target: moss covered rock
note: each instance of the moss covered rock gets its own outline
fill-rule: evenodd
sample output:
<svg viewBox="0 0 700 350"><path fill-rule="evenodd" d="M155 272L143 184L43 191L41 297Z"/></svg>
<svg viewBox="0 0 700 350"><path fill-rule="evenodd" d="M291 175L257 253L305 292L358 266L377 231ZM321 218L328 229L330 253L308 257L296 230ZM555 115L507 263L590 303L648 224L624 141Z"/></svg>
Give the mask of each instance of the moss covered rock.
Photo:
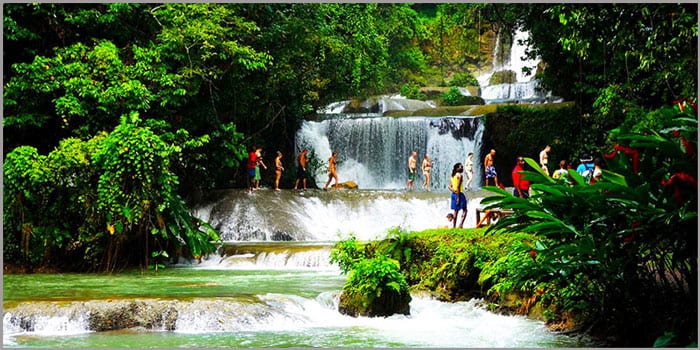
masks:
<svg viewBox="0 0 700 350"><path fill-rule="evenodd" d="M351 316L384 317L396 314L410 315L410 305L411 297L405 277L401 274L399 262L383 255L377 255L372 258L363 258L356 262L352 263L352 267L340 298L339 307L339 312Z"/></svg>

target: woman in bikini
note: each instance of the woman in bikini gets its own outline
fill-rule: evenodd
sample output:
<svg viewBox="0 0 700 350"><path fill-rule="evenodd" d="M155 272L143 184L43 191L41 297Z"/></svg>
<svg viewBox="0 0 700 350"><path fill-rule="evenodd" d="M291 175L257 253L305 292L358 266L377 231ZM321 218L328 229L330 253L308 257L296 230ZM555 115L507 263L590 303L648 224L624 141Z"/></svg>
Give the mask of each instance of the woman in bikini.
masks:
<svg viewBox="0 0 700 350"><path fill-rule="evenodd" d="M426 154L422 162L421 168L425 179L423 185L421 186L425 189L430 190L430 176L432 165L432 163L428 154Z"/></svg>
<svg viewBox="0 0 700 350"><path fill-rule="evenodd" d="M279 187L279 183L281 176L283 170L284 172L284 168L282 165L281 161L282 157L282 153L279 151L277 151L277 156L275 159L275 171L276 175L275 182L275 191L279 192L280 191Z"/></svg>

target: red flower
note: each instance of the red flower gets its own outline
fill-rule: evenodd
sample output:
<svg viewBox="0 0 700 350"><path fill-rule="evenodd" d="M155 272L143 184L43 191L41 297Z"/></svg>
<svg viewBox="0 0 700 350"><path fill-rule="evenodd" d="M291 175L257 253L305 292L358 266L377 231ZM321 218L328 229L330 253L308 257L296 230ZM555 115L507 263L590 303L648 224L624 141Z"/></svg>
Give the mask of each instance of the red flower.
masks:
<svg viewBox="0 0 700 350"><path fill-rule="evenodd" d="M673 101L674 104L678 104L680 111L683 112L688 103L693 109L695 114L696 112L697 114L697 104L695 100L687 98L681 98L683 99Z"/></svg>
<svg viewBox="0 0 700 350"><path fill-rule="evenodd" d="M614 158L617 154L617 150L612 151L614 152L604 154L604 156L606 159L610 159Z"/></svg>
<svg viewBox="0 0 700 350"><path fill-rule="evenodd" d="M530 250L530 255L534 262L536 259L536 251L533 249Z"/></svg>
<svg viewBox="0 0 700 350"><path fill-rule="evenodd" d="M631 233L629 236L623 237L624 242L629 243L631 243L635 238L635 229L641 225L641 222L637 221L631 224Z"/></svg>
<svg viewBox="0 0 700 350"><path fill-rule="evenodd" d="M618 144L615 144L613 152L608 154L604 154L604 158L611 159L617 155L618 151L622 152L631 157L633 162L632 166L635 174L639 172L639 153L637 149Z"/></svg>
<svg viewBox="0 0 700 350"><path fill-rule="evenodd" d="M665 188L673 184L677 184L679 181L692 186L697 186L697 180L691 175L687 173L683 172L677 172L672 175L668 180L662 180L662 184Z"/></svg>
<svg viewBox="0 0 700 350"><path fill-rule="evenodd" d="M683 136L680 133L676 128L672 132L675 137L680 139L684 148L685 152L688 156L693 156L695 151L689 141Z"/></svg>
<svg viewBox="0 0 700 350"><path fill-rule="evenodd" d="M685 184L697 188L697 180L691 175L684 172L677 172L672 175L668 180L662 180L661 183L664 187L667 187L673 185L674 189L674 197L677 203L681 203L682 199L679 187L679 183Z"/></svg>

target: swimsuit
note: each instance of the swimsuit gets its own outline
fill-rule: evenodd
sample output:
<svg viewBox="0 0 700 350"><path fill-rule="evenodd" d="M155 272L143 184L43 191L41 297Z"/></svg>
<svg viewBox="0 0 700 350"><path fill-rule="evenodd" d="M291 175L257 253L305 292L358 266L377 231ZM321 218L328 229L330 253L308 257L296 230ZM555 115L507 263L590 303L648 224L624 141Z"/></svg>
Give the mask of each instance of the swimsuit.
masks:
<svg viewBox="0 0 700 350"><path fill-rule="evenodd" d="M486 167L485 175L486 173L486 178L495 178L497 175L496 171L494 166L487 166L489 167Z"/></svg>
<svg viewBox="0 0 700 350"><path fill-rule="evenodd" d="M306 171L302 165L301 166L301 162L298 162L297 175L297 179L300 180L304 180L306 177Z"/></svg>

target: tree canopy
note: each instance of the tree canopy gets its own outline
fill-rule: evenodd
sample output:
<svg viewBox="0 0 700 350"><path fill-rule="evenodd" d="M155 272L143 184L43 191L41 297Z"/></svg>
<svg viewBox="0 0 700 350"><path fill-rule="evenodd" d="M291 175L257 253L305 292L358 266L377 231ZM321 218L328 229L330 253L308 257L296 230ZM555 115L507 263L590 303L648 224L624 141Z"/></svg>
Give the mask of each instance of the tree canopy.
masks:
<svg viewBox="0 0 700 350"><path fill-rule="evenodd" d="M530 33L530 55L540 57L544 63L534 74L555 94L576 102L582 116L593 118L603 134L622 124L631 127L651 109L685 97L694 98L697 87L697 4L529 4L239 3L107 3L101 4L3 3L4 74L3 79L4 185L6 257L43 256L41 250L64 246L65 241L84 251L109 244L109 237L117 233L134 238L145 233L142 249L182 244L174 230L162 230L187 221L186 206L178 203L201 190L240 185L236 171L250 146L259 145L288 154L294 150L294 136L301 122L330 102L399 91L406 87L471 83L492 64L494 38L501 38L507 48L518 26ZM190 238L204 242L210 233L187 226ZM54 209L42 210L49 198L63 198ZM211 248L204 243L189 247L198 253ZM56 172L57 162L64 163L69 172ZM110 159L108 152L118 151L123 158ZM131 152L137 148L149 152L138 155ZM110 173L119 168L124 179Z"/></svg>

